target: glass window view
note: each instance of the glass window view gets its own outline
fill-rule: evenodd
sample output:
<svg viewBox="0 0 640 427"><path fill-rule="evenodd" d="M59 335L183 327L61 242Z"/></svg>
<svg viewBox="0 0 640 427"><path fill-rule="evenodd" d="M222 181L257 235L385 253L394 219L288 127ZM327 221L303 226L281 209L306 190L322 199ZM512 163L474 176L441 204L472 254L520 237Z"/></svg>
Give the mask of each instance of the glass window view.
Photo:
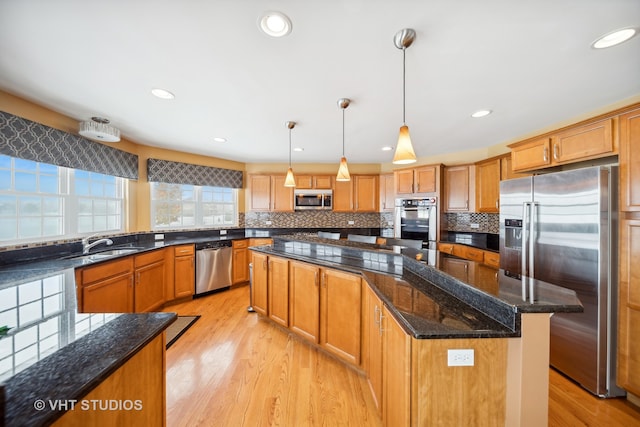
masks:
<svg viewBox="0 0 640 427"><path fill-rule="evenodd" d="M0 243L18 243L51 239L89 233L123 231L124 201L124 179L117 177L67 168L0 155Z"/></svg>
<svg viewBox="0 0 640 427"><path fill-rule="evenodd" d="M230 226L237 226L237 190L228 188L165 183L151 183L151 203L152 229L161 229L188 228Z"/></svg>

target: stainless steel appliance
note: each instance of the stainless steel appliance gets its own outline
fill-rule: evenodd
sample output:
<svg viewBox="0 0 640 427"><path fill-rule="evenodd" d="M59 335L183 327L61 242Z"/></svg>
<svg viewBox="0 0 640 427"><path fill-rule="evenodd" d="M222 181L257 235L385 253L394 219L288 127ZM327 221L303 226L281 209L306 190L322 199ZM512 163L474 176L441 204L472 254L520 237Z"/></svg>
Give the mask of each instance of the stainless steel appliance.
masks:
<svg viewBox="0 0 640 427"><path fill-rule="evenodd" d="M436 247L437 233L437 198L423 198L417 199L413 199L396 199L395 203L394 238L404 239L419 240L423 240L423 248L427 249Z"/></svg>
<svg viewBox="0 0 640 427"><path fill-rule="evenodd" d="M332 210L332 190L320 190L294 189L294 210Z"/></svg>
<svg viewBox="0 0 640 427"><path fill-rule="evenodd" d="M194 297L202 296L210 293L214 291L230 287L232 280L232 245L231 241L211 241L213 242L199 243L196 244L196 269L195 292Z"/></svg>
<svg viewBox="0 0 640 427"><path fill-rule="evenodd" d="M503 181L500 185L500 264L505 274L523 280L523 299L536 300L532 278L574 290L584 306L584 313L556 313L551 320L550 364L595 394L605 398L625 394L615 383L617 312L617 195L618 166L599 166Z"/></svg>

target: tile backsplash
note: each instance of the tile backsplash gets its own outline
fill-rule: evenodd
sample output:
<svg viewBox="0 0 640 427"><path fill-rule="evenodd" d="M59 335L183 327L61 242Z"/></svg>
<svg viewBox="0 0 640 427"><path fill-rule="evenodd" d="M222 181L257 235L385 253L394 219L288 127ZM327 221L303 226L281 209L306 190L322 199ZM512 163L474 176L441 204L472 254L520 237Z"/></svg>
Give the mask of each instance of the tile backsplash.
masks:
<svg viewBox="0 0 640 427"><path fill-rule="evenodd" d="M393 213L347 213L327 211L302 211L300 212L247 212L240 215L240 225L246 228L356 228L386 228L393 227Z"/></svg>
<svg viewBox="0 0 640 427"><path fill-rule="evenodd" d="M499 214L487 213L445 213L442 221L446 221L443 225L443 229L450 231L473 232L499 234Z"/></svg>

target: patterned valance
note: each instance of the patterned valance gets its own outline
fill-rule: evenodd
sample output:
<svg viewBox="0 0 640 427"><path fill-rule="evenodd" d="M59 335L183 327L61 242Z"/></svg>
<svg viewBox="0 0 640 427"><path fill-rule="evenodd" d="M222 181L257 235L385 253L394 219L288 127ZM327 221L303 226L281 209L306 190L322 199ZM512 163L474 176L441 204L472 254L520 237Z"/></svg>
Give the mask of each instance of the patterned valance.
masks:
<svg viewBox="0 0 640 427"><path fill-rule="evenodd" d="M242 188L243 182L243 171L218 168L200 165L190 164L149 158L147 162L148 182L160 182L180 184L185 184L231 188Z"/></svg>
<svg viewBox="0 0 640 427"><path fill-rule="evenodd" d="M120 150L56 129L0 111L0 153L13 157L66 167L133 179L138 179L138 156L124 151Z"/></svg>

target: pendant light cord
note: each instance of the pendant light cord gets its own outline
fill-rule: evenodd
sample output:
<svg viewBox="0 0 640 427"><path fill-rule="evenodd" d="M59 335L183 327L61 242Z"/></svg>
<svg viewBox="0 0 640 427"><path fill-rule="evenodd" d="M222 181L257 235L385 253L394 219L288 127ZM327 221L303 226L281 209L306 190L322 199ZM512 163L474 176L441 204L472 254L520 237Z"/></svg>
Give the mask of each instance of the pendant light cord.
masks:
<svg viewBox="0 0 640 427"><path fill-rule="evenodd" d="M406 48L403 47L402 51L403 53L403 125L407 124L406 123L405 111L406 109Z"/></svg>
<svg viewBox="0 0 640 427"><path fill-rule="evenodd" d="M345 157L345 108L343 108L342 111L342 157Z"/></svg>
<svg viewBox="0 0 640 427"><path fill-rule="evenodd" d="M291 129L289 129L289 168L291 168Z"/></svg>

